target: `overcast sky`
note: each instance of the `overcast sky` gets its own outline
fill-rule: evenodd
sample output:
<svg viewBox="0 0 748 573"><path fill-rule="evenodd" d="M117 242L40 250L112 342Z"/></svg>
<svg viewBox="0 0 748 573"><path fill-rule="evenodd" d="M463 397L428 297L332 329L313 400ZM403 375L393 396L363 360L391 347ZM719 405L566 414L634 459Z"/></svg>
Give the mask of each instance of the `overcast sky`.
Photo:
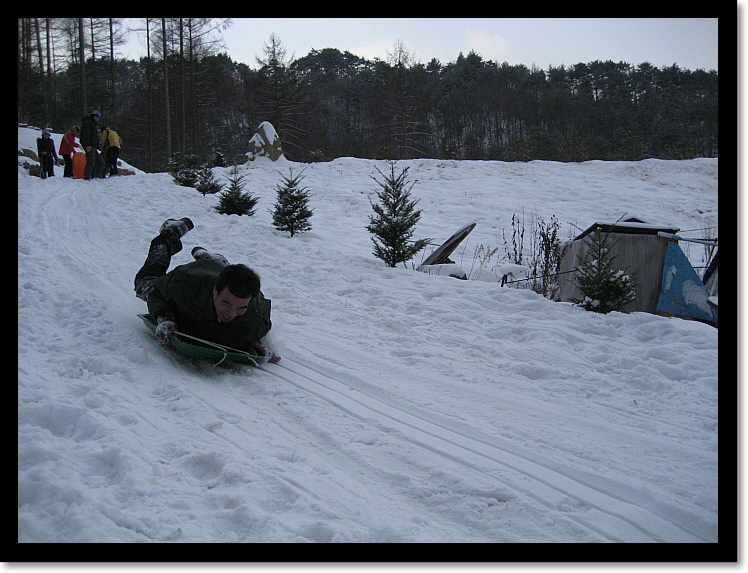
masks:
<svg viewBox="0 0 748 573"><path fill-rule="evenodd" d="M263 47L274 32L287 52L287 59L304 57L313 49L336 48L370 60L377 58L385 60L398 40L424 65L435 57L445 64L456 60L461 51L466 56L472 49L486 60L546 68L600 60L622 61L635 65L648 62L658 67L675 64L684 69L718 70L718 27L716 18L644 18L576 19L532 18L516 19L436 18L432 19L382 18L363 19L337 18L234 18L231 26L222 33L225 49L233 60L257 68L256 57L263 57ZM132 59L144 55L143 40L134 33L123 55ZM139 19L125 19L133 28L139 25Z"/></svg>

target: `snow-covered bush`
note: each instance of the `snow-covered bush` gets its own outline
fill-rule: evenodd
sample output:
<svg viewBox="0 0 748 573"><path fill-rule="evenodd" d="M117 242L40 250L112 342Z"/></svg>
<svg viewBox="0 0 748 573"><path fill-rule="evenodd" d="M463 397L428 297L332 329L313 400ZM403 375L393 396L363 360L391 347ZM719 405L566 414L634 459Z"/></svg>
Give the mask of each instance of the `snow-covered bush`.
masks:
<svg viewBox="0 0 748 573"><path fill-rule="evenodd" d="M530 275L529 286L531 290L552 300L560 300L559 293L560 289L558 279L561 263L565 249L559 239L558 232L561 226L554 214L547 223L542 217L537 217L531 240L532 257L530 263Z"/></svg>

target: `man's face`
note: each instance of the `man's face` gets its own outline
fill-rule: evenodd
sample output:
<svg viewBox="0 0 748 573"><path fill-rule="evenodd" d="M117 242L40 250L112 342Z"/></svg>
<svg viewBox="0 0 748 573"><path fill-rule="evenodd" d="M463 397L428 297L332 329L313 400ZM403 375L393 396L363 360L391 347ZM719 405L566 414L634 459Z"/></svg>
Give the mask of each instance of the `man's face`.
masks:
<svg viewBox="0 0 748 573"><path fill-rule="evenodd" d="M219 321L223 323L231 322L235 318L244 314L247 310L252 297L246 298L239 298L234 296L226 286L219 294L214 286L213 291L213 299L215 308Z"/></svg>

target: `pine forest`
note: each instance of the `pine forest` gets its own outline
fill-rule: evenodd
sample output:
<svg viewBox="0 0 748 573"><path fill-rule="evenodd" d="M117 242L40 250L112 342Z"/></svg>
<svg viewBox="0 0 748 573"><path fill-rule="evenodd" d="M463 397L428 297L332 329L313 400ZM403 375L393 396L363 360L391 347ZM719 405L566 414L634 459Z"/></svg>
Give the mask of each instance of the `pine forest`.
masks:
<svg viewBox="0 0 748 573"><path fill-rule="evenodd" d="M165 171L174 153L193 154L206 161L220 153L229 162L246 162L247 143L260 123L267 120L277 129L286 157L297 162L325 161L344 156L395 160L421 158L519 161L544 160L571 162L594 160L686 159L718 156L718 72L609 61L574 63L546 69L488 61L478 53L456 54L454 62L418 61L402 42L396 43L386 60L369 60L332 48L313 50L298 59L288 60L282 39L270 34L254 67L233 61L221 47L221 31L231 23L225 19L165 18L141 19L142 29L124 30L121 19L69 18L18 18L18 123L64 132L95 108L102 113L101 127L113 127L123 139L122 157L145 172ZM117 55L128 33L140 35L148 53L137 62Z"/></svg>

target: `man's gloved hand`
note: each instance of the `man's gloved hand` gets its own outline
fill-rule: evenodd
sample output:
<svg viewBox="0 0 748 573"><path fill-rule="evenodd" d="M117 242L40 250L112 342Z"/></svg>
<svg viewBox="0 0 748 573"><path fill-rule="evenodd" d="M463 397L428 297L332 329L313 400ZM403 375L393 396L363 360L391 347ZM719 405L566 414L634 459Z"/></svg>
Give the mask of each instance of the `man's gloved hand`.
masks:
<svg viewBox="0 0 748 573"><path fill-rule="evenodd" d="M273 364L277 364L281 359L281 357L272 352L268 352L262 344L258 341L252 345L254 352L258 355L263 357L268 356L267 361Z"/></svg>
<svg viewBox="0 0 748 573"><path fill-rule="evenodd" d="M169 345L172 334L177 330L177 326L172 316L167 314L158 317L158 324L155 332L155 336L161 345Z"/></svg>

